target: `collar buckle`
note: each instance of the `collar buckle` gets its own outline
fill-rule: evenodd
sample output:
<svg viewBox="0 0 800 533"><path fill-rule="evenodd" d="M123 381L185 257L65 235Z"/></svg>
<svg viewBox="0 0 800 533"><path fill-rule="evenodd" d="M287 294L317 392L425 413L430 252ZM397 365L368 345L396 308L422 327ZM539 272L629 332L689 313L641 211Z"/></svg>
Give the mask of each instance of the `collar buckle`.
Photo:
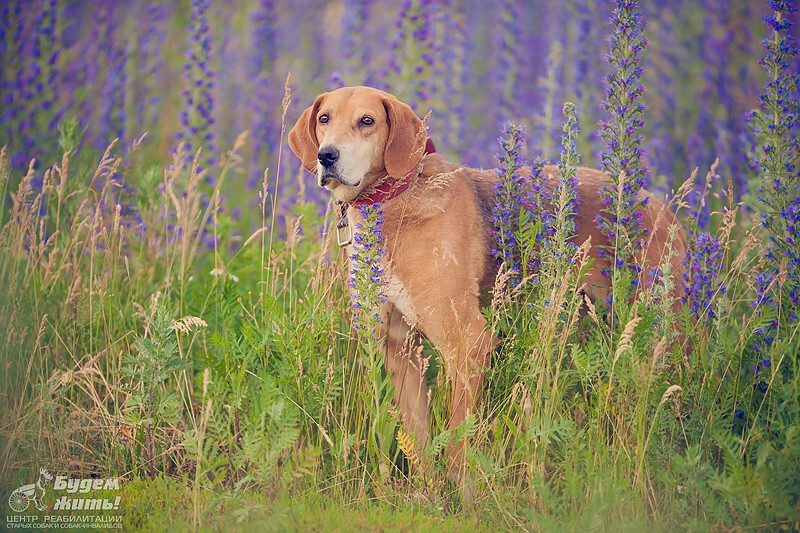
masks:
<svg viewBox="0 0 800 533"><path fill-rule="evenodd" d="M341 249L353 243L353 231L348 219L347 214L348 204L343 202L340 206L340 216L336 226L336 236L338 245Z"/></svg>
<svg viewBox="0 0 800 533"><path fill-rule="evenodd" d="M340 248L348 247L353 241L353 233L352 228L345 218L343 225L337 225L336 231L337 241Z"/></svg>

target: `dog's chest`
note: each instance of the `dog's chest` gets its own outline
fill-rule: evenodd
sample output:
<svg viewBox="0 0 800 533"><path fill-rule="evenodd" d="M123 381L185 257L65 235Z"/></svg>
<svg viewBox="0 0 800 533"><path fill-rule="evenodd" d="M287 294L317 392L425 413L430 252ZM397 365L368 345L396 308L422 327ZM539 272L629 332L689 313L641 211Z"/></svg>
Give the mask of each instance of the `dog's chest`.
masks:
<svg viewBox="0 0 800 533"><path fill-rule="evenodd" d="M471 266L464 253L467 247L441 225L420 223L419 217L413 218L413 223L402 223L387 215L382 226L380 247L382 251L379 267L382 273L382 292L388 304L392 305L403 315L408 323L415 324L426 321L432 309L441 309L446 302L442 306L437 300L437 294L462 294L468 292L479 280L464 277L464 268ZM358 232L364 231L365 222L359 212L351 212L349 216L349 223L355 231L354 244L348 246L348 256L351 261L351 272L362 247Z"/></svg>
<svg viewBox="0 0 800 533"><path fill-rule="evenodd" d="M407 321L412 324L418 322L418 317L414 309L414 304L411 294L408 289L396 275L389 274L385 276L385 283L384 292L388 301L395 306L397 310L401 312Z"/></svg>
<svg viewBox="0 0 800 533"><path fill-rule="evenodd" d="M394 305L405 317L409 323L413 323L417 322L417 315L415 311L410 291L406 285L397 274L395 267L386 257L386 251L383 249L382 255L377 266L381 273L381 285L380 290L387 303ZM346 248L349 266L348 270L352 273L356 268L360 268L358 257L359 250L357 245L349 244ZM349 223L354 225L358 228L362 222L355 222L351 220Z"/></svg>

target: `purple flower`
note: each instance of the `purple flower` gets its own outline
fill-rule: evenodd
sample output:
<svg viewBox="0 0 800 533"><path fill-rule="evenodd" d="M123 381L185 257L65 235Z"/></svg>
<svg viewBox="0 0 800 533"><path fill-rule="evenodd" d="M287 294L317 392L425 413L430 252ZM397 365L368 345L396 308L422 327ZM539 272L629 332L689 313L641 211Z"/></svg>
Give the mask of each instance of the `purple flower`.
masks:
<svg viewBox="0 0 800 533"><path fill-rule="evenodd" d="M751 163L761 176L761 185L757 188L763 227L767 230L769 241L765 250L766 266L755 278L756 297L752 304L757 315L768 322L754 330L754 350L764 349L773 344L782 321L796 322L800 308L800 192L798 188L798 136L800 109L798 95L800 76L792 66L797 64L798 52L790 30L792 26L792 13L797 12L793 2L773 0L769 3L775 12L764 19L773 34L762 42L767 53L760 62L768 74L763 93L760 98L760 109L748 114L751 129L760 147L761 158L751 158Z"/></svg>
<svg viewBox="0 0 800 533"><path fill-rule="evenodd" d="M579 159L575 143L578 132L575 105L568 101L563 107L564 119L562 141L562 150L558 165L561 176L559 183L555 188L551 199L553 215L550 221L549 233L552 237L548 240L547 249L551 256L550 263L558 268L558 272L564 272L570 263L577 248L570 239L577 233L574 219L578 208L577 185L577 167Z"/></svg>
<svg viewBox="0 0 800 533"><path fill-rule="evenodd" d="M195 152L202 144L204 155L204 163L212 167L216 163L213 127L214 123L213 113L214 105L212 92L215 76L209 65L212 55L212 41L208 19L208 11L210 7L210 0L191 0L188 46L185 52L185 62L183 66L184 89L181 94L184 98L184 107L180 115L181 128L175 135L175 141L184 141L189 153Z"/></svg>
<svg viewBox="0 0 800 533"><path fill-rule="evenodd" d="M498 179L495 185L495 201L492 214L494 245L493 254L499 263L504 263L512 273L511 284L516 285L527 275L533 273L540 265L540 253L535 248L551 230L548 206L551 200L545 188L541 162L537 160L530 164L531 176L526 178L520 173L525 162L520 152L525 142L524 127L506 121L502 131L508 137L497 139L502 149L496 156L500 166L497 171Z"/></svg>
<svg viewBox="0 0 800 533"><path fill-rule="evenodd" d="M60 117L61 109L55 105L59 94L55 89L59 71L59 51L57 29L58 5L56 0L40 0L36 2L6 2L0 9L0 17L3 21L0 25L0 58L3 72L0 76L0 91L5 138L0 144L10 143L12 167L25 168L32 157L40 160L46 146L57 144L55 117Z"/></svg>
<svg viewBox="0 0 800 533"><path fill-rule="evenodd" d="M723 266L723 253L718 238L707 231L691 236L683 264L685 268L682 285L685 294L682 298L683 303L689 303L691 312L696 318L710 321L715 315L712 304L713 299L718 294L725 294L726 288L718 279Z"/></svg>
<svg viewBox="0 0 800 533"><path fill-rule="evenodd" d="M598 226L614 243L621 236L624 242L616 242L616 256L636 274L639 270L632 261L630 250L642 248L648 232L634 212L643 202L638 199L638 193L645 184L648 171L643 162L641 145L644 137L637 132L645 125L642 117L645 107L640 98L646 89L639 81L643 71L639 64L641 55L648 43L643 34L645 25L637 1L615 0L615 7L610 22L614 27L610 40L610 51L606 61L617 70L607 77L606 98L601 104L609 119L600 123L600 135L606 143L608 149L599 153L603 169L612 181L602 186L599 191L604 205L609 205L601 214L604 223ZM625 231L620 231L620 226L624 226Z"/></svg>
<svg viewBox="0 0 800 533"><path fill-rule="evenodd" d="M252 16L254 27L248 52L249 76L253 82L253 94L250 101L251 119L251 170L247 184L249 189L256 189L260 186L264 171L270 158L276 150L280 137L279 125L281 120L278 114L282 92L275 89L283 85L276 82L273 70L277 55L277 33L275 25L277 14L273 0L260 0Z"/></svg>
<svg viewBox="0 0 800 533"><path fill-rule="evenodd" d="M344 87L345 83L339 71L333 71L330 76L328 80L327 86L328 90L333 90Z"/></svg>
<svg viewBox="0 0 800 533"><path fill-rule="evenodd" d="M498 84L499 111L502 117L510 119L517 117L517 104L514 94L514 89L517 83L518 71L522 65L520 45L525 29L520 14L521 7L518 2L510 0L504 0L498 11L500 27L500 40L498 52L498 75L495 80Z"/></svg>
<svg viewBox="0 0 800 533"><path fill-rule="evenodd" d="M399 77L402 69L402 56L406 41L407 36L406 19L409 18L412 8L413 0L404 0L399 10L397 19L395 21L394 26L397 31L394 38L389 46L391 52L388 59L380 73L381 83L380 89L389 89L391 84L390 77Z"/></svg>
<svg viewBox="0 0 800 533"><path fill-rule="evenodd" d="M371 69L369 68L371 56L371 38L366 34L372 0L345 0L343 8L341 41L343 53L343 57L347 58L346 67L342 76L340 72L341 83L339 86L349 85L371 85Z"/></svg>
<svg viewBox="0 0 800 533"><path fill-rule="evenodd" d="M383 242L382 226L383 222L383 214L379 204L360 206L359 213L365 222L355 224L353 242L354 253L350 255L351 265L349 284L351 291L352 308L354 312L354 326L357 330L368 331L376 338L378 334L378 326L381 321L380 313L382 306L387 300L383 288L384 284L382 262L385 251L382 246Z"/></svg>
<svg viewBox="0 0 800 533"><path fill-rule="evenodd" d="M167 8L160 1L151 1L146 5L144 15L149 31L140 33L139 52L138 62L141 66L142 80L141 88L135 102L136 114L135 112L136 129L133 135L138 135L145 131L156 118L158 109L162 99L160 80L164 73L163 54L163 48L166 35L165 30L165 22L167 18Z"/></svg>
<svg viewBox="0 0 800 533"><path fill-rule="evenodd" d="M442 10L442 20L443 40L440 46L441 53L440 60L434 63L434 78L442 81L443 85L439 104L450 112L433 115L429 121L432 131L437 131L437 146L442 150L456 150L468 135L467 120L468 114L467 99L464 93L467 82L468 63L467 58L469 39L466 33L466 26L464 14L448 7L451 3L447 2Z"/></svg>
<svg viewBox="0 0 800 533"><path fill-rule="evenodd" d="M385 68L382 72L383 88L389 90L413 107L423 107L437 90L431 83L431 74L434 63L434 52L436 48L434 36L434 19L439 15L439 4L432 0L422 0L418 3L407 0L402 4L395 26L398 32L390 47L391 53Z"/></svg>
<svg viewBox="0 0 800 533"><path fill-rule="evenodd" d="M127 85L126 67L128 56L127 47L124 40L120 36L120 22L114 11L114 3L109 3L103 12L103 40L105 44L103 48L105 57L103 59L105 76L102 85L100 100L100 118L96 132L94 145L96 149L103 150L113 139L118 138L124 143L126 133L124 129L126 120L125 107L125 93Z"/></svg>

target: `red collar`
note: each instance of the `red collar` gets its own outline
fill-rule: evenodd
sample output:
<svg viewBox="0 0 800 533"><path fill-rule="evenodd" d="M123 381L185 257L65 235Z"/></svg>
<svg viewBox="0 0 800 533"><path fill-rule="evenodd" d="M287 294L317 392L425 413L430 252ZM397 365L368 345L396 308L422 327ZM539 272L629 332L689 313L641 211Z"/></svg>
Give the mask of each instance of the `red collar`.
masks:
<svg viewBox="0 0 800 533"><path fill-rule="evenodd" d="M368 194L364 194L346 203L350 206L355 208L359 208L363 206L381 203L397 196L406 190L410 185L412 176L417 169L413 169L401 179L388 179L379 186L371 189ZM427 137L425 148L424 155L435 153L436 149L431 139Z"/></svg>

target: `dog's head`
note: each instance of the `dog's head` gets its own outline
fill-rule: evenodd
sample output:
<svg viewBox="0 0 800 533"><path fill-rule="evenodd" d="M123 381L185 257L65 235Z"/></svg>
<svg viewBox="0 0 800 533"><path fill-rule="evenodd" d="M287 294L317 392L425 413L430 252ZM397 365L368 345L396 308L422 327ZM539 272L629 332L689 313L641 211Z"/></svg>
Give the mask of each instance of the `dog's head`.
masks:
<svg viewBox="0 0 800 533"><path fill-rule="evenodd" d="M368 87L347 87L319 95L313 104L303 112L288 136L290 147L301 160L305 169L316 174L318 186L331 190L336 198L342 201L351 201L382 177L402 178L419 164L424 152L426 137L424 123L409 106L387 93Z"/></svg>

